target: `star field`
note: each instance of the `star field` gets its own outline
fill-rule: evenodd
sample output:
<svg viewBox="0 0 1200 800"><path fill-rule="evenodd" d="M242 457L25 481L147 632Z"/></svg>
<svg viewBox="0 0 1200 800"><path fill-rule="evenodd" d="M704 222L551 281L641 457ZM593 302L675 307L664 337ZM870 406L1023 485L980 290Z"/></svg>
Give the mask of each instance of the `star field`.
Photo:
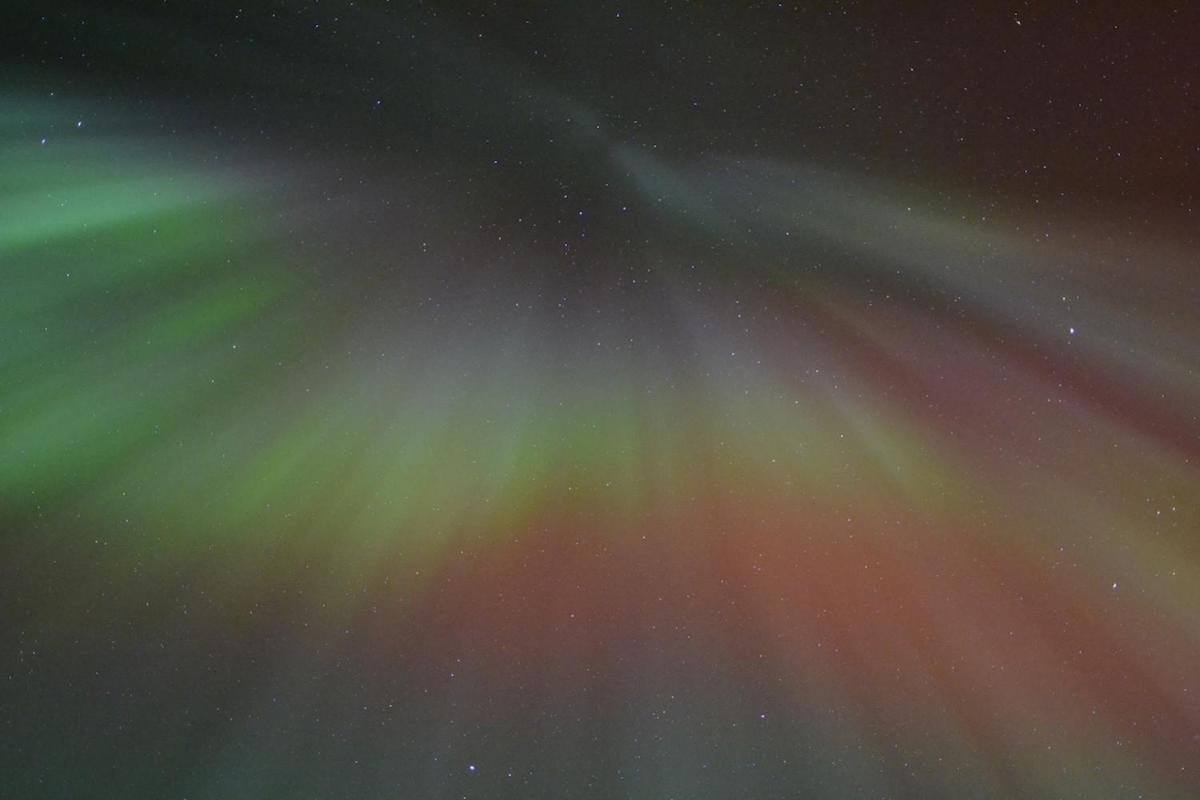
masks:
<svg viewBox="0 0 1200 800"><path fill-rule="evenodd" d="M1196 798L1200 789L1200 283L1197 13L1190 9L1006 6L905 9L850 3L213 2L17 2L7 9L0 82L0 797L245 798Z"/></svg>

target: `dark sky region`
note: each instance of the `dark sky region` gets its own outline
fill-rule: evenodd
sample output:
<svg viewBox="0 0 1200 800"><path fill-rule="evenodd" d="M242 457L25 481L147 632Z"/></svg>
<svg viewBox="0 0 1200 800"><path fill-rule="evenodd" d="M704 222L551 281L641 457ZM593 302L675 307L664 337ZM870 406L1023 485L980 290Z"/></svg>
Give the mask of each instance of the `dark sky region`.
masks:
<svg viewBox="0 0 1200 800"><path fill-rule="evenodd" d="M1192 798L1200 796L1200 136L1200 12L1186 4L741 3L17 2L0 7L0 798L646 798Z"/></svg>

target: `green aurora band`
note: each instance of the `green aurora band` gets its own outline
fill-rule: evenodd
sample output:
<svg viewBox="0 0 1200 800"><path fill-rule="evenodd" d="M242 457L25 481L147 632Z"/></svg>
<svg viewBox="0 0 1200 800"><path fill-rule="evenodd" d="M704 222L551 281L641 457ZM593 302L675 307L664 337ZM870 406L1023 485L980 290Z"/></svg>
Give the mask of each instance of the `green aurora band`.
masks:
<svg viewBox="0 0 1200 800"><path fill-rule="evenodd" d="M345 209L290 190L295 166L166 145L125 117L71 101L7 98L0 107L0 514L5 530L0 603L13 638L4 657L0 773L12 796L82 796L99 784L127 797L459 796L473 785L486 796L769 797L781 785L823 796L1122 796L1113 786L1179 799L1200 793L1200 337L1192 251L1063 219L1050 240L1017 214L982 216L940 198L796 164L728 159L685 165L594 138L616 180L659 211L666 234L631 257L633 280L600 294L593 314L566 315L564 298L510 258L413 222L403 253L361 244L361 262L392 261L405 278L388 289L332 254Z"/></svg>

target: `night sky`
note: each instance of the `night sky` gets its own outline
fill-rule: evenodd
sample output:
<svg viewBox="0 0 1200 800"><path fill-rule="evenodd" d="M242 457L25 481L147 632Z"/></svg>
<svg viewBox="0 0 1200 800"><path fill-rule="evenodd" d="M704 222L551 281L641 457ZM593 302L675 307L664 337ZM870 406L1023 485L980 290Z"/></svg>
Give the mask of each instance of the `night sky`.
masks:
<svg viewBox="0 0 1200 800"><path fill-rule="evenodd" d="M686 800L737 798L1200 798L1200 8L1081 3L944 5L633 2L34 2L0 1L0 627L0 798Z"/></svg>

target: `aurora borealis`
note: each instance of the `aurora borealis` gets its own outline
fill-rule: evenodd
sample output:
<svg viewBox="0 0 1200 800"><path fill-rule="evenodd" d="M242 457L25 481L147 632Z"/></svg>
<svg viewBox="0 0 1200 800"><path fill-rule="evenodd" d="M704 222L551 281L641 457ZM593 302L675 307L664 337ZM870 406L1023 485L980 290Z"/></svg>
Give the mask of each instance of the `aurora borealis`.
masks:
<svg viewBox="0 0 1200 800"><path fill-rule="evenodd" d="M910 11L847 5L277 2L11 4L0 95L0 798L1194 798L1200 796L1200 279L1197 14L1178 11L1013 8Z"/></svg>

